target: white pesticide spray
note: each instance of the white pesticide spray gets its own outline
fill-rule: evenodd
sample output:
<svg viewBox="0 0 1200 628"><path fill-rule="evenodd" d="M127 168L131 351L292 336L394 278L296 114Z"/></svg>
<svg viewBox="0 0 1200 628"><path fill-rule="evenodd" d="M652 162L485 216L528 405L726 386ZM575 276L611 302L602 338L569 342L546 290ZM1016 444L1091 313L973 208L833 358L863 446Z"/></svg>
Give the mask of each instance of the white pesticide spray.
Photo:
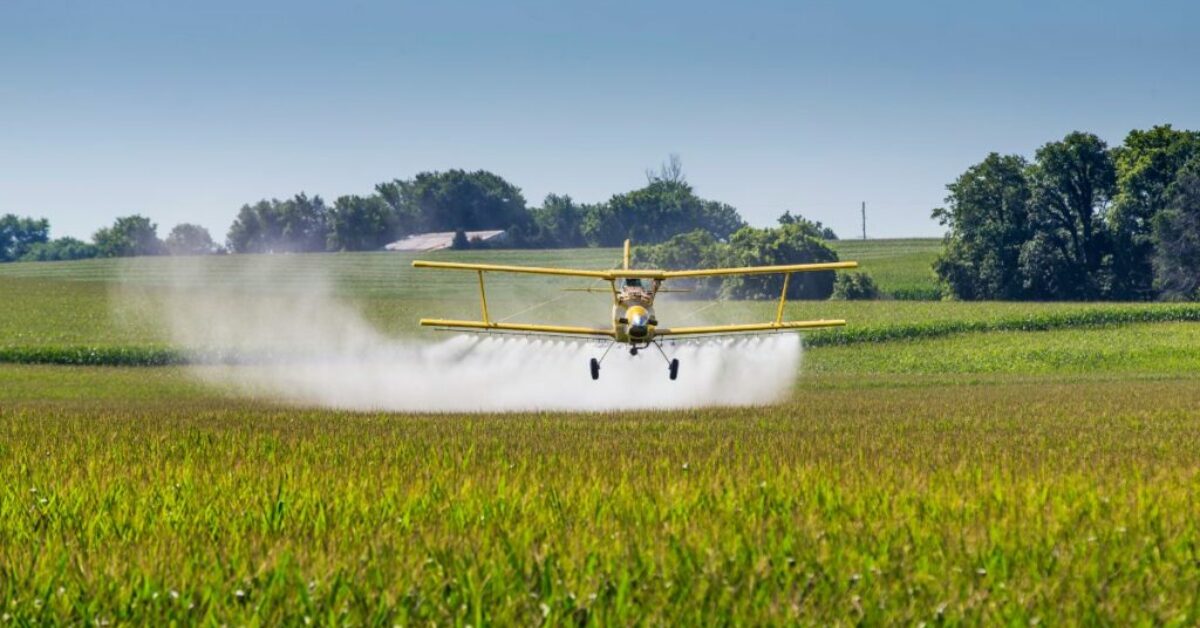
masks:
<svg viewBox="0 0 1200 628"><path fill-rule="evenodd" d="M552 410L602 411L620 409L752 405L764 405L780 401L789 394L801 359L801 338L791 334L667 344L666 354L682 363L677 380L669 381L666 361L652 346L631 357L626 347L615 345L604 360L599 381L592 381L587 362L604 353L605 343L499 335L449 335L426 342L392 337L377 330L354 308L335 299L328 281L315 276L298 283L294 274L279 283L270 280L271 269L250 271L257 275L244 283L226 273L216 277L198 265L174 264L171 290L149 292L156 301L140 309L156 318L172 344L194 353L198 360L188 371L208 383L239 394L300 405L346 409L426 412ZM246 285L273 286L267 295L249 295ZM212 363L212 355L225 356L226 362Z"/></svg>

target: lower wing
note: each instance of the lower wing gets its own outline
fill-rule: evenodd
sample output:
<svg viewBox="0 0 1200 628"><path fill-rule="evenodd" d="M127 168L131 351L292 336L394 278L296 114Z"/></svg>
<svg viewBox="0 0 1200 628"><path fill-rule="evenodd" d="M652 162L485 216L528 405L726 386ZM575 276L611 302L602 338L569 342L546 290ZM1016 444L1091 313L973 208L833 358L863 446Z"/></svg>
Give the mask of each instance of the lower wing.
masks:
<svg viewBox="0 0 1200 628"><path fill-rule="evenodd" d="M485 321L471 321L436 319L421 319L420 325L445 330L454 330L472 333L491 333L495 332L518 333L533 335L605 338L614 339L614 333L611 328L600 328L514 323L504 323Z"/></svg>
<svg viewBox="0 0 1200 628"><path fill-rule="evenodd" d="M728 335L782 332L845 326L846 320L816 320L814 321L789 321L764 323L685 327L660 328L655 331L657 336L674 337L710 335Z"/></svg>

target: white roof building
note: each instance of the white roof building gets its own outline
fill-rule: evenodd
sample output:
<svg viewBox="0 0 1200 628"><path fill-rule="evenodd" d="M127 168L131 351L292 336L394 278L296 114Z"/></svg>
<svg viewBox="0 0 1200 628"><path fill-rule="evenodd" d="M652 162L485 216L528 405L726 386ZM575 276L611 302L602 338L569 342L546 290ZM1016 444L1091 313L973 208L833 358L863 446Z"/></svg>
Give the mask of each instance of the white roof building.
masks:
<svg viewBox="0 0 1200 628"><path fill-rule="evenodd" d="M453 242L455 231L418 234L413 234L395 242L386 245L384 249L390 251L400 251L423 252L450 248ZM468 241L494 242L503 241L506 234L506 230L486 230L482 231L465 231Z"/></svg>

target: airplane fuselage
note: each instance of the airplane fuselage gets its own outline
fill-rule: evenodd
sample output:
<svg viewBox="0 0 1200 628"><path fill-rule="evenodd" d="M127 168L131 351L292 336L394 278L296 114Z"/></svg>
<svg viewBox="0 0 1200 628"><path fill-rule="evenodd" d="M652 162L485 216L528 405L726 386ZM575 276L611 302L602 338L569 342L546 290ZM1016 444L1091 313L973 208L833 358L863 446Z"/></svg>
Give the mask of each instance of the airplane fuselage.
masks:
<svg viewBox="0 0 1200 628"><path fill-rule="evenodd" d="M613 327L615 340L635 346L646 345L653 341L658 323L654 311L654 299L660 282L656 280L643 282L635 279L626 281L616 294L613 309Z"/></svg>

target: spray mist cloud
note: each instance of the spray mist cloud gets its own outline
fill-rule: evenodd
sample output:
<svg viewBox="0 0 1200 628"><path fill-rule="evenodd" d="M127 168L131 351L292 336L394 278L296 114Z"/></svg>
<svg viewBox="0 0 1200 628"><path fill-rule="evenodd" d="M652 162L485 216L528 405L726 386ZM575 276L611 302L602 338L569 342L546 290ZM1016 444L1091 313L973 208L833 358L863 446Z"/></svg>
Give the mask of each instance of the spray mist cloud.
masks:
<svg viewBox="0 0 1200 628"><path fill-rule="evenodd" d="M388 336L374 327L356 310L333 296L330 282L321 276L272 282L278 269L268 265L231 278L227 272L216 279L201 265L174 264L171 290L154 293L156 302L146 307L172 344L200 355L253 356L241 363L190 365L189 371L205 382L242 395L301 405L344 409L424 412L550 410L594 411L643 408L671 408L771 404L788 396L801 360L801 341L795 334L666 345L667 354L682 362L677 381L668 381L666 360L652 348L632 357L619 345L604 360L600 381L591 380L587 361L604 353L604 344L532 337L450 335L425 342ZM250 296L239 285L273 285L270 295Z"/></svg>

